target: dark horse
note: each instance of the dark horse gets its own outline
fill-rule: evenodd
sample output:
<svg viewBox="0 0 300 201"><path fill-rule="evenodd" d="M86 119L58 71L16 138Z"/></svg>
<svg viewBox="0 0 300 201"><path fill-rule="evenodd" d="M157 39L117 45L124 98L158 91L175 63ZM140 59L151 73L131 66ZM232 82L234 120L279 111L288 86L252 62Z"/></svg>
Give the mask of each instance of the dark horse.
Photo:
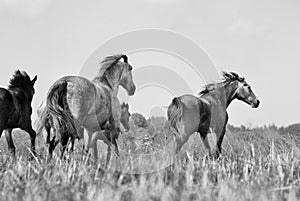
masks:
<svg viewBox="0 0 300 201"><path fill-rule="evenodd" d="M0 138L4 129L8 146L8 150L15 156L15 146L13 142L12 135L12 130L15 128L20 128L30 134L31 141L31 150L34 155L35 153L35 144L36 132L32 129L31 120L32 109L31 104L35 91L33 86L37 79L37 75L31 80L26 72L17 70L13 76L9 83L8 89L0 88Z"/></svg>
<svg viewBox="0 0 300 201"><path fill-rule="evenodd" d="M111 148L113 148L115 153L119 153L116 141L118 137L120 129L121 106L117 97L119 86L122 86L131 97L134 93L136 88L132 78L132 66L128 63L128 59L126 55L115 55L106 57L102 62L98 75L91 81L83 77L77 76L68 76L58 79L50 88L47 95L46 111L40 120L42 122L46 122L44 118L50 118L52 122L52 128L55 134L49 145L49 154L51 155L56 145L60 142L62 146L62 155L69 140L73 143L76 138L84 139L86 150L93 148L95 157L97 160L97 140L101 140L108 145L108 154L107 158L110 158ZM101 128L108 122L109 122L111 132L109 137L104 135Z"/></svg>
<svg viewBox="0 0 300 201"><path fill-rule="evenodd" d="M221 152L221 146L226 129L226 125L228 120L228 115L226 110L230 103L235 99L241 100L255 108L259 106L260 101L259 101L249 85L244 78L233 72L228 73L223 71L223 81L219 83L214 83L206 85L205 89L200 92L200 97L196 97L192 95L184 95L173 99L172 102L168 108L168 118L171 131L176 135L176 145L175 154L179 151L184 144L194 132L198 132L210 154L211 154L210 146L208 142L207 135L210 128L216 133L217 139L216 147L213 153L214 158L218 158Z"/></svg>

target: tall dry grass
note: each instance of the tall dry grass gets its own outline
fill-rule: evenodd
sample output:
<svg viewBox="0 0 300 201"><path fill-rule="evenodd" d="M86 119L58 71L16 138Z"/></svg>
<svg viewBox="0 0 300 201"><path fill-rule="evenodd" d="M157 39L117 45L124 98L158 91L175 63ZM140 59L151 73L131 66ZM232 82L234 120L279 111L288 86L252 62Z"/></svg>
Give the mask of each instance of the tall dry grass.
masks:
<svg viewBox="0 0 300 201"><path fill-rule="evenodd" d="M1 153L0 162L0 200L106 200L136 200L140 201L147 200L159 201L176 200L200 200L207 201L211 200L234 201L253 200L257 201L264 200L300 200L300 187L299 183L300 173L299 165L300 153L299 148L300 136L286 134L282 135L270 129L262 130L253 130L234 133L227 131L223 144L223 156L217 161L212 160L207 157L207 153L198 135L192 136L185 148L188 152L189 160L183 157L173 166L159 171L145 174L133 174L116 172L103 169L101 165L95 164L82 154L81 144L79 142L75 152L67 155L65 159L61 160L55 155L52 160L47 161L45 148L42 139L39 140L39 156L31 161L29 150L29 140L27 135L20 131L14 132L14 138L17 149L17 156L14 160L6 151L6 143L3 136L0 142ZM142 142L138 147L129 147L126 137L121 137L119 143L122 149L140 153L144 151L152 151L144 147ZM151 140L149 147L154 146L164 141L164 138ZM211 144L215 140L211 139Z"/></svg>

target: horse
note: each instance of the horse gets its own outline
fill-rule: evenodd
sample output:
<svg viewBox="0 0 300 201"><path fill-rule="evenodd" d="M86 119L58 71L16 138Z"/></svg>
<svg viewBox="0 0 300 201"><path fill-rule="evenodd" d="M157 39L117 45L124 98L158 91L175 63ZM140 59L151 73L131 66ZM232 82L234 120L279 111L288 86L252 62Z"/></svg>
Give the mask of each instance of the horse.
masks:
<svg viewBox="0 0 300 201"><path fill-rule="evenodd" d="M102 140L108 147L107 158L111 157L111 147L118 156L119 152L116 141L120 131L120 126L121 108L120 103L117 97L119 86L122 86L127 92L129 96L134 95L136 88L132 76L132 67L128 62L128 57L124 54L105 57L101 64L100 69L97 76L92 81L80 76L66 76L59 79L51 86L48 92L46 100L46 111L39 120L46 123L45 118L50 118L52 122L51 126L55 134L49 143L49 153L52 157L52 153L57 144L60 142L62 146L62 155L70 139L73 144L75 139L84 139L84 146L87 153L93 147L95 160L97 160L97 140ZM110 129L110 136L106 136L101 132L101 128L109 121Z"/></svg>
<svg viewBox="0 0 300 201"><path fill-rule="evenodd" d="M46 132L46 144L48 144L50 143L51 133L52 121L49 117L49 116L46 118L44 118L44 122L39 121L46 111L46 100L42 101L37 110L37 120L35 123L37 126L38 130L36 130L37 135L39 135L41 134L43 129L45 128ZM124 129L125 130L121 129L122 132L128 132L130 128L129 123L129 121L131 114L129 111L129 107L128 103L124 103L124 101L121 105L121 117L120 121L121 123L121 127L122 125ZM108 122L100 129L105 130L105 134L109 134L109 130L107 130L106 129L110 127ZM70 151L72 152L74 148L74 141L71 141L71 149ZM63 156L62 154L61 157Z"/></svg>
<svg viewBox="0 0 300 201"><path fill-rule="evenodd" d="M130 121L131 113L129 111L129 105L128 103L124 103L124 101L121 105L121 119L120 121L124 128L124 131L127 132L130 130L129 119Z"/></svg>
<svg viewBox="0 0 300 201"><path fill-rule="evenodd" d="M25 131L30 135L31 143L31 151L35 156L35 143L36 133L33 129L31 123L31 119L32 109L31 105L33 97L35 92L34 85L37 79L37 75L31 80L27 73L24 71L17 70L12 77L9 82L8 89L0 88L0 138L4 130L8 146L8 151L15 157L15 146L12 137L12 130L15 128L19 128Z"/></svg>
<svg viewBox="0 0 300 201"><path fill-rule="evenodd" d="M253 108L257 108L259 106L260 102L252 90L250 85L246 82L244 77L240 77L237 73L231 72L222 72L223 81L216 83L212 83L205 86L205 89L200 92L198 97L189 94L174 98L168 108L167 112L169 127L170 131L175 135L176 141L175 153L177 154L182 147L193 133L198 132L205 146L209 150L209 155L218 159L222 151L221 146L225 133L228 120L228 114L226 110L230 103L235 99L241 100L249 105ZM217 138L217 142L212 154L208 141L207 134L211 128L216 134Z"/></svg>

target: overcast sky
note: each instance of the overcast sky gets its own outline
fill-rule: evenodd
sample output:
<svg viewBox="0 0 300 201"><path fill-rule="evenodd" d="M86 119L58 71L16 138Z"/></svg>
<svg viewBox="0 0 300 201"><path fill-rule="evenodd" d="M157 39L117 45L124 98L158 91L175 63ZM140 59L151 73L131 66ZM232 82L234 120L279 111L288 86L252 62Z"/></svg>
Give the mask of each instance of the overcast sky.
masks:
<svg viewBox="0 0 300 201"><path fill-rule="evenodd" d="M300 2L295 0L279 1L275 0L271 1L258 0L244 1L237 1L163 0L139 0L121 1L109 0L87 1L71 0L67 1L47 0L0 0L0 86L7 86L8 81L15 69L24 69L32 76L37 74L36 93L33 103L34 110L44 98L51 84L60 77L67 75L76 75L88 56L100 45L112 37L129 31L146 28L160 28L177 32L191 39L204 49L213 61L219 73L223 70L234 71L245 77L261 101L261 106L257 109L253 109L244 103L234 101L229 109L230 123L237 125L261 125L274 123L278 125L286 125L299 122L300 112L300 78L300 6ZM136 97L130 98L131 112L139 112L149 116L154 105L145 104L141 94L136 93ZM161 98L161 105L171 102L170 96ZM134 65L138 56L134 55L130 61ZM199 91L203 84L199 82Z"/></svg>

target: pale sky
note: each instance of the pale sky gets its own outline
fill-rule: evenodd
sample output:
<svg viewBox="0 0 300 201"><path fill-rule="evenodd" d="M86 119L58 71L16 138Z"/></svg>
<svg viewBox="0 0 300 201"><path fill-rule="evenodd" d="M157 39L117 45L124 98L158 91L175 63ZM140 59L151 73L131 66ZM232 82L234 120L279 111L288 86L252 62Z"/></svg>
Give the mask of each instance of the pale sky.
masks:
<svg viewBox="0 0 300 201"><path fill-rule="evenodd" d="M147 28L165 29L179 33L191 39L204 49L215 64L218 71L234 71L244 76L261 102L260 108L254 109L240 101L234 101L229 109L229 123L236 125L262 125L275 123L280 126L300 122L300 94L299 90L300 82L300 2L296 0L278 1L253 0L245 1L208 1L192 0L188 1L180 0L141 0L119 1L112 0L90 1L69 0L64 1L52 0L0 0L0 64L1 68L0 79L0 86L6 87L13 72L17 69L26 70L30 76L38 75L36 86L36 94L33 101L34 113L40 102L44 99L48 89L55 80L65 75L77 75L86 59L101 44L115 36L129 31ZM148 116L155 110L156 106L168 105L172 98L171 94L156 98L148 102L141 97L146 97L145 91L129 99L131 106L131 112L138 112ZM129 60L133 65L139 63L138 54L132 56ZM194 90L195 80L193 86L193 91L200 91L204 83L199 80L199 90ZM155 93L148 90L147 94ZM101 55L99 60L107 55ZM164 65L176 65L173 63Z"/></svg>

